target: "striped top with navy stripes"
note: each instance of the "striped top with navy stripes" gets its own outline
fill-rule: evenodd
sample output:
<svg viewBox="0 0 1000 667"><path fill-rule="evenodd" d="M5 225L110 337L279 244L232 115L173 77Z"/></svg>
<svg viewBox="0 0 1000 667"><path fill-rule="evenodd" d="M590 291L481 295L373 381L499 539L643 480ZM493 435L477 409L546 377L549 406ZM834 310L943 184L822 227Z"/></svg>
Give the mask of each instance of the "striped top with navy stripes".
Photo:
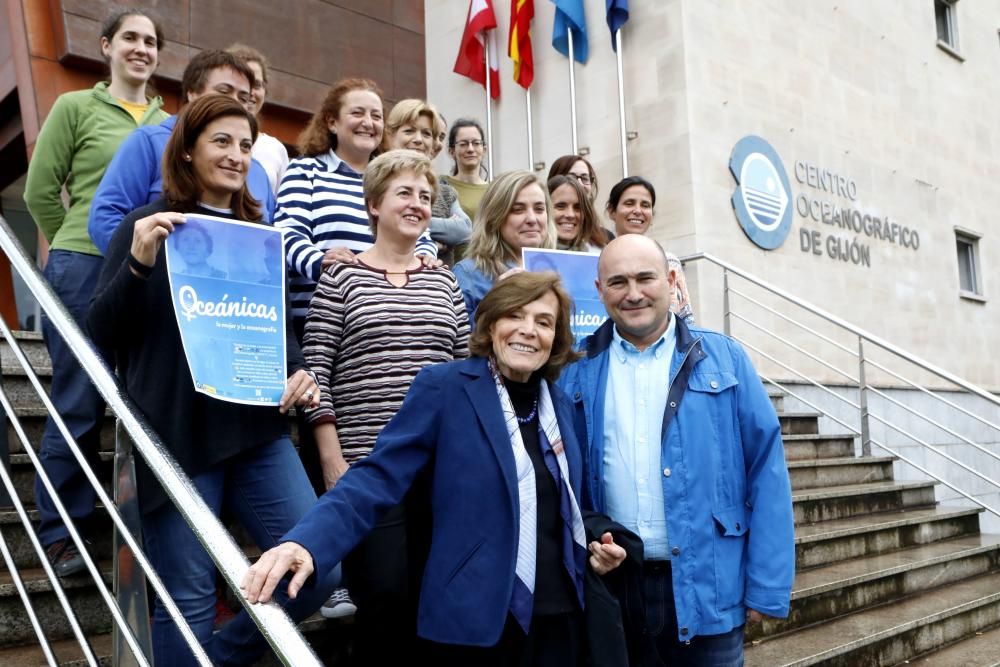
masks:
<svg viewBox="0 0 1000 667"><path fill-rule="evenodd" d="M408 282L400 288L389 283L384 272L360 262L356 264L336 264L323 272L311 303L304 333L304 353L307 365L316 373L321 392L321 405L307 415L311 424L335 422L344 458L349 465L370 454L380 431L397 412L414 378L424 366L468 357L469 327L463 298L454 275L445 268L421 268L407 272Z"/></svg>
<svg viewBox="0 0 1000 667"><path fill-rule="evenodd" d="M290 272L290 297L293 319L306 318L309 301L321 274L324 251L334 247L345 247L357 254L370 248L374 244L363 196L362 177L332 151L313 157L302 157L291 160L279 186L274 222L275 226L286 230L285 243L286 259ZM438 249L426 231L418 241L415 254L427 254L436 257Z"/></svg>

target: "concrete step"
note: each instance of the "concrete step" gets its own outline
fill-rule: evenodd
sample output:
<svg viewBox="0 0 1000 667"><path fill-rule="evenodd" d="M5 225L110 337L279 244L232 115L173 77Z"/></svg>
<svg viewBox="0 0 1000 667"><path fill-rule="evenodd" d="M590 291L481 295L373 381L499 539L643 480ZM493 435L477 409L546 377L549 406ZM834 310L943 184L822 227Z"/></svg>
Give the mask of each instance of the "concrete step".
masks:
<svg viewBox="0 0 1000 667"><path fill-rule="evenodd" d="M844 458L854 456L854 440L856 436L852 434L820 435L810 434L782 435L785 451L785 456L788 461L830 458Z"/></svg>
<svg viewBox="0 0 1000 667"><path fill-rule="evenodd" d="M979 508L953 508L936 506L931 508L911 509L898 512L859 516L798 526L796 530L796 567L802 570L857 557L876 555L907 547L958 537L979 534Z"/></svg>
<svg viewBox="0 0 1000 667"><path fill-rule="evenodd" d="M806 626L829 621L834 618L866 608L894 601L902 597L976 576L1000 571L1000 535L973 535L896 551L880 555L852 559L798 573L793 588L790 618L783 620L769 620L762 625L754 627L748 634L749 639L778 634Z"/></svg>
<svg viewBox="0 0 1000 667"><path fill-rule="evenodd" d="M908 664L923 667L953 667L961 665L963 667L1000 667L1000 626L990 630L980 631L971 636L944 648L910 661Z"/></svg>
<svg viewBox="0 0 1000 667"><path fill-rule="evenodd" d="M29 599L46 632L46 636L52 640L73 638L72 631L43 569L20 569L21 577L29 594ZM84 632L89 635L110 632L110 615L89 574L82 574L77 576L60 579L62 586ZM0 575L0 646L37 642L37 638L24 611L22 600L18 594L8 571L4 569ZM101 564L105 582L110 584L111 578L109 561ZM6 664L1 658L0 664Z"/></svg>
<svg viewBox="0 0 1000 667"><path fill-rule="evenodd" d="M789 461L788 466L792 490L808 489L883 481L891 481L893 477L893 462L895 457L872 457L859 458L853 457Z"/></svg>
<svg viewBox="0 0 1000 667"><path fill-rule="evenodd" d="M28 407L15 407L15 413L30 442L37 452L41 442L48 413L42 405L39 403L34 406ZM101 432L100 448L105 451L114 451L114 436L115 420L110 411L107 411ZM8 441L11 453L18 453L23 452L23 445L16 433L10 420L6 420Z"/></svg>
<svg viewBox="0 0 1000 667"><path fill-rule="evenodd" d="M34 387L23 368L19 366L4 366L1 370L3 378L3 389L11 403L16 409L22 407L40 407L42 404ZM36 366L34 370L40 381L46 393L50 393L52 368L48 366Z"/></svg>
<svg viewBox="0 0 1000 667"><path fill-rule="evenodd" d="M994 572L916 594L903 600L861 611L751 645L746 650L746 667L804 667L814 665L845 667L895 665L920 655L945 643L957 640L1000 623L1000 573Z"/></svg>
<svg viewBox="0 0 1000 667"><path fill-rule="evenodd" d="M44 367L51 366L51 362L40 331L39 332L14 331L14 338L32 365ZM0 367L17 366L18 362L14 355L6 338L0 337Z"/></svg>
<svg viewBox="0 0 1000 667"><path fill-rule="evenodd" d="M15 487L22 502L28 505L34 505L34 486L36 471L26 453L19 453L10 455L11 473ZM110 492L110 482L112 473L114 453L110 451L102 451L97 453L99 461L95 471L99 480L103 481L105 489Z"/></svg>
<svg viewBox="0 0 1000 667"><path fill-rule="evenodd" d="M767 386L767 390L768 396L776 412L781 412L784 407L785 392L771 386Z"/></svg>
<svg viewBox="0 0 1000 667"><path fill-rule="evenodd" d="M0 529L18 568L40 568L38 556L26 534L24 525L14 510L0 511ZM86 526L77 526L92 541L92 554L101 559L111 560L112 554L112 524L109 515L99 503ZM38 524L38 510L29 508L27 512L33 530L37 532Z"/></svg>
<svg viewBox="0 0 1000 667"><path fill-rule="evenodd" d="M353 634L353 619L326 620L317 614L299 624L299 628L322 662L331 667L346 664L348 644ZM39 667L46 664L44 656L36 641L32 645L0 647L0 665L7 667ZM75 638L50 642L60 667L86 667L87 663ZM112 635L108 633L88 635L89 644L102 667L112 667ZM255 667L277 667L282 664L271 652L255 663Z"/></svg>
<svg viewBox="0 0 1000 667"><path fill-rule="evenodd" d="M928 507L935 503L934 482L876 482L870 483L799 490L792 493L795 525L807 524L883 512L897 511L909 508Z"/></svg>
<svg viewBox="0 0 1000 667"><path fill-rule="evenodd" d="M818 434L818 425L819 413L809 412L777 412L781 428L782 435L805 434Z"/></svg>

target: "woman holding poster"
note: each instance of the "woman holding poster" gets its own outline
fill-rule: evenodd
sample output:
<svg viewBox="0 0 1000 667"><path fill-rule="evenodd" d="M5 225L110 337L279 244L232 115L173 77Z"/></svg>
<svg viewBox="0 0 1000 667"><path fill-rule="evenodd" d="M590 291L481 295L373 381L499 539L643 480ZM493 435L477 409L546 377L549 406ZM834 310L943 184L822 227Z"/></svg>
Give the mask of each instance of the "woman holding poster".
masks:
<svg viewBox="0 0 1000 667"><path fill-rule="evenodd" d="M428 226L437 183L430 161L420 152L395 149L372 160L364 175L364 199L375 245L358 255L355 263L336 263L323 272L310 306L304 333L304 351L307 363L316 372L321 390L320 407L307 415L318 447L326 489L334 487L349 468L369 456L379 433L398 410L415 376L423 367L467 357L469 330L462 294L454 276L447 269L426 267L413 252ZM358 664L402 664L411 653L415 627L414 605L407 593L410 577L407 552L427 531L409 504L392 507L373 532L345 561L345 576L357 605L354 656Z"/></svg>
<svg viewBox="0 0 1000 667"><path fill-rule="evenodd" d="M288 434L287 410L294 405L319 406L320 394L314 375L307 368L289 322L285 321L288 380L278 408L227 402L196 391L185 355L173 307L163 242L193 213L253 222L260 219L260 205L248 192L245 182L257 129L256 120L238 102L220 95L206 95L189 104L180 116L164 152L164 198L127 215L112 238L87 321L94 343L119 360L128 394L215 513L220 514L224 505L233 511L261 549L270 548L316 501ZM169 502L149 470L140 464L138 489L146 553L212 661L221 664L251 664L266 646L249 615L243 611L214 635L215 565L173 504ZM153 614L153 653L157 665L190 665L195 660L159 599ZM285 607L294 620L302 620L320 607L340 577L334 570L329 577Z"/></svg>
<svg viewBox="0 0 1000 667"><path fill-rule="evenodd" d="M470 323L474 321L477 307L496 279L510 270L523 268L522 248L552 248L556 247L557 233L550 214L551 208L547 190L538 177L528 171L512 171L502 175L490 184L484 195L474 221L472 237L465 258L452 269L461 287Z"/></svg>

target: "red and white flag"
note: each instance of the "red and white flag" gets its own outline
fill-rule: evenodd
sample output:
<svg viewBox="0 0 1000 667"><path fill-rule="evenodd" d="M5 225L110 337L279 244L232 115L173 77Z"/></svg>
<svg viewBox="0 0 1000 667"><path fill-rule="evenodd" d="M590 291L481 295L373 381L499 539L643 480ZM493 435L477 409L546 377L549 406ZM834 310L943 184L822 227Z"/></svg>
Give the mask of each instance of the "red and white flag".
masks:
<svg viewBox="0 0 1000 667"><path fill-rule="evenodd" d="M496 34L497 22L491 0L471 0L467 20L458 55L453 71L486 86L486 40L489 40L489 69L491 98L496 99L500 97L499 64Z"/></svg>

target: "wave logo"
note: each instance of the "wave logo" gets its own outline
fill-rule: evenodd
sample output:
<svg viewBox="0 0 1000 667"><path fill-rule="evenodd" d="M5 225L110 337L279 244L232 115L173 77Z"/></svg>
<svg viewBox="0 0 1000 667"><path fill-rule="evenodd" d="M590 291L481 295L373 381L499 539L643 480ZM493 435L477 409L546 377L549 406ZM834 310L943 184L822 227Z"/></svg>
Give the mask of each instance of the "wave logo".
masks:
<svg viewBox="0 0 1000 667"><path fill-rule="evenodd" d="M737 218L743 230L753 243L766 250L772 250L781 246L790 232L792 215L790 184L782 162L774 148L761 137L751 135L743 138L734 146L729 167L737 183L737 188L731 199Z"/></svg>

